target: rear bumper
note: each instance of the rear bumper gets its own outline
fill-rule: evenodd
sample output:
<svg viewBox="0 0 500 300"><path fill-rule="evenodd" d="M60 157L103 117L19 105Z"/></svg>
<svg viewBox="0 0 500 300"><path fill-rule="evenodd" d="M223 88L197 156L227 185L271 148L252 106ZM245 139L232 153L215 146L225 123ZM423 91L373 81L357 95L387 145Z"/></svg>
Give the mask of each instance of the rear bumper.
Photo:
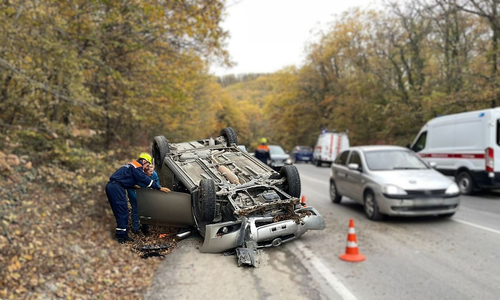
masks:
<svg viewBox="0 0 500 300"><path fill-rule="evenodd" d="M313 159L312 155L296 155L295 160L298 161L312 161Z"/></svg>
<svg viewBox="0 0 500 300"><path fill-rule="evenodd" d="M314 207L308 207L295 210L295 214L303 214L298 223L293 220L287 220L271 223L273 217L251 217L246 220L246 224L242 224L241 220L229 222L207 225L206 229L204 242L200 250L207 253L218 253L238 247L238 241L242 233L240 229L244 226L247 229L244 237L246 241L251 240L257 244L257 248L261 248L274 246L278 246L282 243L290 241L298 238L309 230L323 230L325 227L325 223L322 217ZM224 227L232 228L228 233L222 234L221 232ZM261 223L266 225L259 226Z"/></svg>
<svg viewBox="0 0 500 300"><path fill-rule="evenodd" d="M478 171L474 172L471 172L472 176L477 188L500 188L500 173L496 172L493 177L488 177L490 176L488 172L484 171Z"/></svg>
<svg viewBox="0 0 500 300"><path fill-rule="evenodd" d="M391 216L419 216L434 215L454 213L459 209L460 200L460 196L445 198L425 198L403 199L394 199L385 197L383 194L378 194L376 199L378 203L380 211L383 214Z"/></svg>

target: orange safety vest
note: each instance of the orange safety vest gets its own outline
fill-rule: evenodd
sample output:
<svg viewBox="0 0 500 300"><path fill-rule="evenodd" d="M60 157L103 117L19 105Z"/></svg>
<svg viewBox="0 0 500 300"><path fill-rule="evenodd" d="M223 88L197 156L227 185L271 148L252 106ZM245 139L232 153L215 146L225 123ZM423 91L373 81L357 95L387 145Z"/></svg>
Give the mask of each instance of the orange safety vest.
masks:
<svg viewBox="0 0 500 300"><path fill-rule="evenodd" d="M259 151L265 151L269 152L269 147L267 145L261 144L257 146L256 150Z"/></svg>

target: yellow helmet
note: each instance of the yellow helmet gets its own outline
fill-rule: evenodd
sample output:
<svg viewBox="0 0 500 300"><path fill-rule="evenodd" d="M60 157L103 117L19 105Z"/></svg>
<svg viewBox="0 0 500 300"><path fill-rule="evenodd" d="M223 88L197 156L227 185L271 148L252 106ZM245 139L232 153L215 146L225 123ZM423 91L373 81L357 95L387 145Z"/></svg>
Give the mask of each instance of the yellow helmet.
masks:
<svg viewBox="0 0 500 300"><path fill-rule="evenodd" d="M147 153L144 152L139 155L139 159L144 159L149 163L151 164L152 162L152 157Z"/></svg>
<svg viewBox="0 0 500 300"><path fill-rule="evenodd" d="M261 137L260 143L265 143L263 144L267 143L267 140L264 136L262 139Z"/></svg>

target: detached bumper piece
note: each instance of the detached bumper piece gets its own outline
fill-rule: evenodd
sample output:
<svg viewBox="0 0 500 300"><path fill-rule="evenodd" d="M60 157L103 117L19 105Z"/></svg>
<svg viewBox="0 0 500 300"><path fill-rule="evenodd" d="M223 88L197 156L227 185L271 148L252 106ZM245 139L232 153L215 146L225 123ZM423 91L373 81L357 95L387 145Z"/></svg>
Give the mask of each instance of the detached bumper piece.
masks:
<svg viewBox="0 0 500 300"><path fill-rule="evenodd" d="M257 249L257 245L251 238L251 233L249 229L251 224L246 217L242 217L242 222L243 226L241 226L240 233L238 239L238 244L236 250L237 262L238 266L247 265L255 267L259 267L260 263L260 253Z"/></svg>
<svg viewBox="0 0 500 300"><path fill-rule="evenodd" d="M317 210L313 207L306 207L295 210L296 220L288 219L282 221L274 222L272 217L261 216L257 217L243 217L238 221L214 224L206 226L205 239L201 248L201 252L218 253L236 248L236 253L238 260L238 266L246 265L258 267L260 261L259 256L260 252L260 248L280 246L283 243L296 239L309 230L323 230L325 226L324 220Z"/></svg>

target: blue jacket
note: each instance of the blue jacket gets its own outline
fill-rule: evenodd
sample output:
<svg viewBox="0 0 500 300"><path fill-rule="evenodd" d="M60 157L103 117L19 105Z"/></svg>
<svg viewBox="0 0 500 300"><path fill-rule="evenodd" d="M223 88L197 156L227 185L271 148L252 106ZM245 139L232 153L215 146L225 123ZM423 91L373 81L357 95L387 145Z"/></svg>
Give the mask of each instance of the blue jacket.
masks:
<svg viewBox="0 0 500 300"><path fill-rule="evenodd" d="M150 177L154 182L155 183L159 185L160 185L159 177L156 171L153 171L153 173ZM147 186L145 184L139 183L138 185L142 188L146 188Z"/></svg>
<svg viewBox="0 0 500 300"><path fill-rule="evenodd" d="M142 165L137 161L133 161L126 164L120 168L110 177L110 181L115 181L119 183L123 188L127 189L132 188L136 185L142 184L146 187L155 189L159 190L161 188L159 184L145 174L142 168Z"/></svg>

